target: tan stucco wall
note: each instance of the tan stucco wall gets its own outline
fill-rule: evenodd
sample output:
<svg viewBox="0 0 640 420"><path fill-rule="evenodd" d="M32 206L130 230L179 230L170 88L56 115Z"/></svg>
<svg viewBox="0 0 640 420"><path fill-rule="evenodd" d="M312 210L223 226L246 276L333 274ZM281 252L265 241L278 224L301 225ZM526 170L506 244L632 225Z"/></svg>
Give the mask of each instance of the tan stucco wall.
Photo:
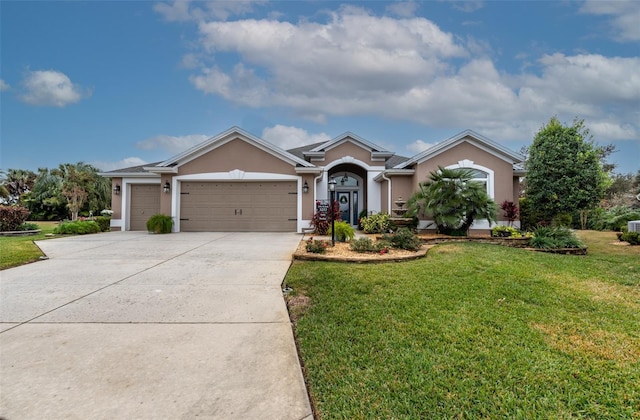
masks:
<svg viewBox="0 0 640 420"><path fill-rule="evenodd" d="M122 191L123 187L122 178L112 178L111 197L111 209L113 212L112 219L121 219L122 217L121 211L122 203L122 193L119 195L117 195L113 192L116 185L120 185Z"/></svg>
<svg viewBox="0 0 640 420"><path fill-rule="evenodd" d="M388 192L388 181L385 180L380 183L381 185L381 204L380 208L381 212L384 212L389 213Z"/></svg>
<svg viewBox="0 0 640 420"><path fill-rule="evenodd" d="M416 171L413 181L413 190L417 190L419 182L425 181L431 172L437 170L439 166L445 167L451 165L457 164L461 160L467 159L472 161L476 164L486 167L494 171L494 201L499 204L505 200L514 201L513 166L509 163L467 142L462 142L454 147L416 166ZM498 220L506 220L500 210Z"/></svg>
<svg viewBox="0 0 640 420"><path fill-rule="evenodd" d="M384 162L379 161L375 162L371 160L371 152L357 145L348 141L325 152L325 162L332 162L340 159L346 156L351 156L371 166L383 166Z"/></svg>
<svg viewBox="0 0 640 420"><path fill-rule="evenodd" d="M171 190L169 193L164 193L163 188L166 182L169 182L169 184L173 189L172 180L172 175L162 174L161 177L161 181L159 189L160 199L160 213L166 215L171 215L171 201L173 195Z"/></svg>
<svg viewBox="0 0 640 420"><path fill-rule="evenodd" d="M391 183L392 187L391 198L391 208L387 210L392 216L396 216L393 211L396 207L395 201L397 201L400 197L407 202L417 188L418 187L413 185L413 176L394 176L390 177L392 181ZM404 208L407 208L406 204Z"/></svg>
<svg viewBox="0 0 640 420"><path fill-rule="evenodd" d="M226 172L238 169L247 172L258 172L275 173L291 175L295 175L295 166L282 160L240 139L235 139L179 167L179 175L216 172Z"/></svg>
<svg viewBox="0 0 640 420"><path fill-rule="evenodd" d="M305 181L306 181L309 187L308 193L302 192L302 220L308 220L312 219L315 210L314 195L314 190L315 186L314 177L316 175L308 174L303 174L301 182L303 186Z"/></svg>

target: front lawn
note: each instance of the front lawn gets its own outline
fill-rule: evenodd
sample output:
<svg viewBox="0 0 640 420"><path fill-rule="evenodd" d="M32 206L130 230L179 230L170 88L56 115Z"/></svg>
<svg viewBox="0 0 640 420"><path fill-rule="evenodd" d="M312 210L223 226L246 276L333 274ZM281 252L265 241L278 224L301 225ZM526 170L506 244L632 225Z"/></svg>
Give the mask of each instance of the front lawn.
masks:
<svg viewBox="0 0 640 420"><path fill-rule="evenodd" d="M21 265L38 260L43 254L39 248L35 245L34 241L43 240L46 234L53 232L53 229L57 226L58 222L35 222L41 230L40 234L25 236L0 236L0 270Z"/></svg>
<svg viewBox="0 0 640 420"><path fill-rule="evenodd" d="M540 253L492 245L465 243L440 245L430 250L426 258L411 262L368 265L320 262L294 262L285 281L293 290L294 301L308 304L291 310L297 315L296 336L317 417L349 419L368 418L401 419L442 418L640 418L640 247L610 245L618 240L613 232L578 233L589 248L588 256L571 256Z"/></svg>

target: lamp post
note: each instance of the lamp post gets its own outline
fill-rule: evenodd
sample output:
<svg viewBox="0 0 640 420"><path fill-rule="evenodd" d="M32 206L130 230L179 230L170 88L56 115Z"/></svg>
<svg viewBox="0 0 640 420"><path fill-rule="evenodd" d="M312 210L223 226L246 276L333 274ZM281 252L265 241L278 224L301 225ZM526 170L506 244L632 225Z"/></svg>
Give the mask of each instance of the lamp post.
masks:
<svg viewBox="0 0 640 420"><path fill-rule="evenodd" d="M335 197L335 187L337 183L334 177L331 177L328 182L330 194L330 206L331 220L332 242L332 247L336 246L335 245L335 215L334 211Z"/></svg>

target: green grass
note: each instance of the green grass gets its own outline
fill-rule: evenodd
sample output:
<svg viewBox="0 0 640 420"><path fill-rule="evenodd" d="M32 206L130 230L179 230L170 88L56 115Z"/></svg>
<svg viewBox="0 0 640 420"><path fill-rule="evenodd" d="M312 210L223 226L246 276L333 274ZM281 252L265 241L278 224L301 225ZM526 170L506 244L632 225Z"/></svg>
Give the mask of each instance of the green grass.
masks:
<svg viewBox="0 0 640 420"><path fill-rule="evenodd" d="M0 270L2 270L32 262L37 261L43 254L39 248L35 245L34 241L46 239L44 234L51 233L57 224L57 222L36 222L39 226L42 232L38 235L26 236L0 236Z"/></svg>
<svg viewBox="0 0 640 420"><path fill-rule="evenodd" d="M309 303L296 320L296 335L316 415L324 419L514 418L640 418L640 248L609 245L617 240L613 232L586 232L579 235L589 248L588 256L556 255L490 245L468 243L439 245L431 250L425 259L402 263L360 265L320 262L295 262L285 282L294 288L294 294L308 296Z"/></svg>

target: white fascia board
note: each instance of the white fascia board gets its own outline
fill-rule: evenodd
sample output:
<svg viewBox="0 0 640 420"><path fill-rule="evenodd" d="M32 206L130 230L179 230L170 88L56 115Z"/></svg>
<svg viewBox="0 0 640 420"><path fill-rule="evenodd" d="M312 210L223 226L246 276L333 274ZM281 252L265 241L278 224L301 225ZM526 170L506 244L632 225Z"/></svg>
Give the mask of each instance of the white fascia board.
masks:
<svg viewBox="0 0 640 420"><path fill-rule="evenodd" d="M132 172L128 173L124 172L116 173L111 173L99 173L100 177L101 176L112 178L146 178L153 179L160 178L158 174L150 173Z"/></svg>
<svg viewBox="0 0 640 420"><path fill-rule="evenodd" d="M387 169L389 170L385 170L379 174L373 180L377 182L381 182L385 181L384 177L387 176L411 176L415 174L415 170L413 169Z"/></svg>
<svg viewBox="0 0 640 420"><path fill-rule="evenodd" d="M157 167L153 166L155 167L143 167L144 170L152 173L161 174L173 174L178 173L178 169L177 166L165 167Z"/></svg>
<svg viewBox="0 0 640 420"><path fill-rule="evenodd" d="M524 161L524 157L519 153L512 151L477 133L471 130L466 130L452 137L445 140L418 154L406 161L395 166L394 168L400 169L417 163L421 163L436 156L441 153L450 149L462 141L467 141L471 144L511 164ZM468 139L465 137L471 137Z"/></svg>
<svg viewBox="0 0 640 420"><path fill-rule="evenodd" d="M364 146L371 151L381 151L377 153L385 153L384 149L358 136L351 132L346 132L323 144L311 150L310 152L317 152L329 150L340 145L349 139L354 140L354 144L360 143L359 146Z"/></svg>
<svg viewBox="0 0 640 420"><path fill-rule="evenodd" d="M315 167L297 167L295 168L295 172L301 174L319 174L323 172L322 168L317 167L313 166Z"/></svg>

